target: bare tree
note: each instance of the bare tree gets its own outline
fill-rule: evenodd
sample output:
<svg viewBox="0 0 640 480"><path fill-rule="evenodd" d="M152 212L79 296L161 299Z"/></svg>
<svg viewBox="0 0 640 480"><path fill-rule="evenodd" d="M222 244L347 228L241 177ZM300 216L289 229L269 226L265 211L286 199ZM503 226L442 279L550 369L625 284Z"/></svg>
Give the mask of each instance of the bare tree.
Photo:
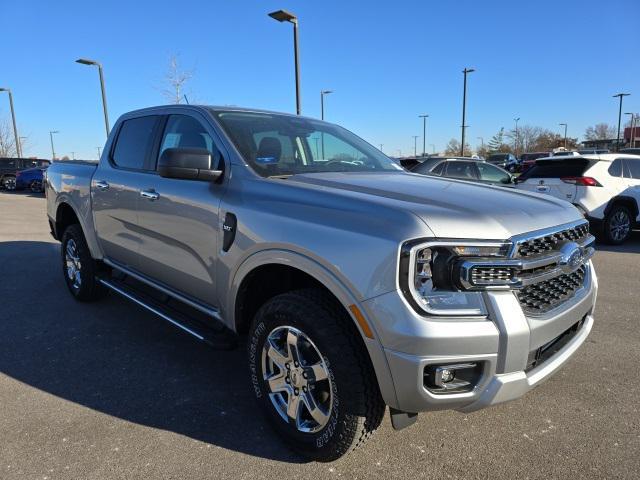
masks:
<svg viewBox="0 0 640 480"><path fill-rule="evenodd" d="M460 156L461 145L460 141L454 138L452 138L448 143L445 148L444 155L449 156ZM465 141L465 153L469 154L471 152L471 148L469 144Z"/></svg>
<svg viewBox="0 0 640 480"><path fill-rule="evenodd" d="M593 126L588 127L585 131L585 136L584 134L586 140L599 140L612 139L616 137L616 129L614 126L604 123L600 123Z"/></svg>
<svg viewBox="0 0 640 480"><path fill-rule="evenodd" d="M15 138L12 125L8 120L4 119L0 119L0 157L13 157L17 156L17 152L15 142Z"/></svg>
<svg viewBox="0 0 640 480"><path fill-rule="evenodd" d="M179 104L183 102L185 93L185 86L189 80L191 80L193 76L193 70L184 70L180 67L178 54L172 54L169 59L167 72L165 75L165 79L166 87L162 89L162 93L168 101L175 104Z"/></svg>

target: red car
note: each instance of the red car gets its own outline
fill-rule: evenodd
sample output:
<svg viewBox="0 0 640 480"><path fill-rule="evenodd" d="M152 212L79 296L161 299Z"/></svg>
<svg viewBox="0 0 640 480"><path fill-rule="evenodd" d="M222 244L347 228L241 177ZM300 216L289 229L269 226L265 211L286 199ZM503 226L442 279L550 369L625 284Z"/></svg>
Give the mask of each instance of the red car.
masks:
<svg viewBox="0 0 640 480"><path fill-rule="evenodd" d="M540 158L547 157L553 154L549 152L532 152L530 153L525 153L520 156L521 164L520 163L521 168L521 172L524 172L534 165L536 160Z"/></svg>

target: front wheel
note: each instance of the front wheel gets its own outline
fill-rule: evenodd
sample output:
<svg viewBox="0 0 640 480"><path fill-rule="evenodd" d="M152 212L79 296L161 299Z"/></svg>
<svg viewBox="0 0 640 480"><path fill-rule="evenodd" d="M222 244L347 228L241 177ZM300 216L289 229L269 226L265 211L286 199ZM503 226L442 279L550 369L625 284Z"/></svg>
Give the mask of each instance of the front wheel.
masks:
<svg viewBox="0 0 640 480"><path fill-rule="evenodd" d="M44 191L43 188L42 181L38 180L33 180L30 185L30 188L31 192L36 193L41 193Z"/></svg>
<svg viewBox="0 0 640 480"><path fill-rule="evenodd" d="M64 232L62 239L61 258L64 277L68 288L74 298L80 301L94 301L102 297L106 294L107 290L98 280L96 276L97 270L97 265L90 252L81 228L77 223L68 227Z"/></svg>
<svg viewBox="0 0 640 480"><path fill-rule="evenodd" d="M2 180L2 187L8 191L15 191L16 189L16 178L13 176L5 176Z"/></svg>
<svg viewBox="0 0 640 480"><path fill-rule="evenodd" d="M359 333L340 305L321 291L309 289L279 295L268 301L257 313L252 326L248 348L250 369L254 392L267 417L277 432L294 450L314 460L325 461L335 460L364 443L380 424L384 414L385 406L378 389L374 372Z"/></svg>
<svg viewBox="0 0 640 480"><path fill-rule="evenodd" d="M632 220L630 212L625 206L619 205L615 205L604 219L603 230L604 239L607 243L614 244L620 244L627 240L631 234Z"/></svg>

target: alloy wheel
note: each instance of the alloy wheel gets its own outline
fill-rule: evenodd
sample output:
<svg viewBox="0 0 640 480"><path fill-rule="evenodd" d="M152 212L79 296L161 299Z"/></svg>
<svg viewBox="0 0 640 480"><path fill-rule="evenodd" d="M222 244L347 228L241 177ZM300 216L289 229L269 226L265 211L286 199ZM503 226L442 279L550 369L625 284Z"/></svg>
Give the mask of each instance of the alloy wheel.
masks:
<svg viewBox="0 0 640 480"><path fill-rule="evenodd" d="M621 241L625 239L629 233L631 226L631 222L629 217L625 210L618 210L612 217L610 221L610 230L611 238L615 241Z"/></svg>
<svg viewBox="0 0 640 480"><path fill-rule="evenodd" d="M323 429L328 423L332 410L334 393L329 371L326 363L320 351L307 335L300 330L290 326L279 326L269 333L262 350L262 371L271 402L281 418L301 432L314 433Z"/></svg>
<svg viewBox="0 0 640 480"><path fill-rule="evenodd" d="M80 289L82 281L81 280L81 263L76 243L73 239L69 239L66 245L65 255L65 259L67 276L71 283L71 286L76 290Z"/></svg>

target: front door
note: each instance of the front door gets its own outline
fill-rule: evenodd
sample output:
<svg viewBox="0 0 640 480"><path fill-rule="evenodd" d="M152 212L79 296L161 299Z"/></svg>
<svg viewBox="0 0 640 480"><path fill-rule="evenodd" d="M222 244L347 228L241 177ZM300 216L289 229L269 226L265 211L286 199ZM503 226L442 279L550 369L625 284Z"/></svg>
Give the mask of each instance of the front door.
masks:
<svg viewBox="0 0 640 480"><path fill-rule="evenodd" d="M225 182L213 183L208 181L165 178L154 173L146 175L138 205L138 223L141 239L139 254L139 271L147 276L188 296L214 306L218 305L215 293L215 272L218 248L219 226L219 206ZM223 161L216 134L201 116L186 110L184 114L176 114L168 116L157 154L158 158L166 148L177 148L182 147L208 149L212 156L212 169Z"/></svg>
<svg viewBox="0 0 640 480"><path fill-rule="evenodd" d="M147 176L148 161L155 132L161 117L156 114L124 120L119 128L113 148L103 154L103 158L93 176L91 187L92 207L97 238L105 258L130 268L138 268L138 251L141 239L137 225L137 212L141 183Z"/></svg>

